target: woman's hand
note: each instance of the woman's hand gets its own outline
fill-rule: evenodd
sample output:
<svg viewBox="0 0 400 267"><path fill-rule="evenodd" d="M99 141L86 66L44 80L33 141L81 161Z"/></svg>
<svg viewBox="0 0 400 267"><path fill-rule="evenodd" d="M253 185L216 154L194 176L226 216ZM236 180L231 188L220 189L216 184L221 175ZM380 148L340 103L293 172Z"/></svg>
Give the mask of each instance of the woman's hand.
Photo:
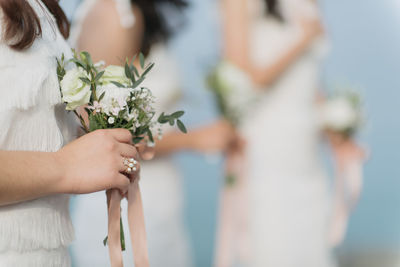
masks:
<svg viewBox="0 0 400 267"><path fill-rule="evenodd" d="M208 126L203 127L193 131L189 132L190 144L190 148L196 151L203 153L208 153L225 152L232 144L236 140L237 135L236 131L230 123L225 120L221 120L217 122Z"/></svg>
<svg viewBox="0 0 400 267"><path fill-rule="evenodd" d="M63 174L60 188L62 193L70 193L77 194L90 193L107 189L117 188L123 193L127 191L127 188L130 183L129 177L123 173L127 168L124 164L124 158L137 158L138 154L136 149L132 144L132 135L128 130L120 129L110 129L108 130L98 130L79 138L66 146L56 153L56 159L62 167Z"/></svg>
<svg viewBox="0 0 400 267"><path fill-rule="evenodd" d="M339 168L343 167L348 163L352 161L358 161L367 158L367 154L364 148L363 148L351 139L341 136L343 135L332 133L328 133L328 137L333 150L333 154L335 161Z"/></svg>

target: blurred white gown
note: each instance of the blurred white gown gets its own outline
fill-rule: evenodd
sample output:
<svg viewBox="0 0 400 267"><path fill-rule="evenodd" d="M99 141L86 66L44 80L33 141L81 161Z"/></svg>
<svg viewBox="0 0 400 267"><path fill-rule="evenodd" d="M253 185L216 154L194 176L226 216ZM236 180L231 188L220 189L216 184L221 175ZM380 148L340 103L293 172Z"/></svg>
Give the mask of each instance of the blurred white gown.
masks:
<svg viewBox="0 0 400 267"><path fill-rule="evenodd" d="M183 200L182 177L171 158L166 157L142 163L141 178L140 183L144 207L146 230L148 239L150 263L151 267L191 267L190 254L183 218ZM76 231L76 241L72 247L72 255L76 266L94 266L98 267L109 266L108 249L103 246L102 240L107 234L107 218L106 197L104 191L86 196L76 196L72 210L73 221ZM148 75L146 80L142 85L151 89L156 97L156 110L169 112L175 106L180 94L180 86L177 68L173 59L164 46L154 46L147 61L155 63L155 67ZM129 232L127 218L127 203L123 200L122 207L122 212L126 241L126 250L123 254L125 266L133 266L132 250L129 238ZM96 0L85 0L78 11L78 15L71 38L77 38L79 34L79 24ZM122 25L129 26L129 22L135 23L131 13L120 12ZM119 8L128 2L115 0Z"/></svg>
<svg viewBox="0 0 400 267"><path fill-rule="evenodd" d="M319 159L319 132L317 127L315 101L319 78L320 63L323 58L324 42L319 40L291 66L271 88L264 88L266 92L244 126L249 143L248 151L249 163L250 239L252 247L251 266L256 267L323 267L332 266L327 239L327 230L329 215L329 203L328 180ZM259 66L266 66L274 62L292 47L301 37L302 31L293 21L294 15L303 12L311 12L312 9L303 9L308 1L298 0L279 1L286 21L281 23L264 15L263 1L250 0L252 16L251 50L253 62Z"/></svg>

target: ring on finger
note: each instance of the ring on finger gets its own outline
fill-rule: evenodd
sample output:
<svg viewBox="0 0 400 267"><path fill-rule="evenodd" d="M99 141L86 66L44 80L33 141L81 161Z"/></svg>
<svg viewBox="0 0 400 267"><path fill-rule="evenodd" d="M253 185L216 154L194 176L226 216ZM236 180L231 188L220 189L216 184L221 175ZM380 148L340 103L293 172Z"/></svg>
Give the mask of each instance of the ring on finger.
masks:
<svg viewBox="0 0 400 267"><path fill-rule="evenodd" d="M123 163L126 168L125 173L130 174L131 174L136 171L137 171L138 167L138 162L133 158L124 158L124 159Z"/></svg>

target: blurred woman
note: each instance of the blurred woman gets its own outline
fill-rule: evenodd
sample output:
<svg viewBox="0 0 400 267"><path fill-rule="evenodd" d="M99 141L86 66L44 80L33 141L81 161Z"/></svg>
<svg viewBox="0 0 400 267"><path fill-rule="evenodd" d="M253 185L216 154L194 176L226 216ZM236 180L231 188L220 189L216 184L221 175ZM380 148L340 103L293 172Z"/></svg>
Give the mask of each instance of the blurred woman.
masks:
<svg viewBox="0 0 400 267"><path fill-rule="evenodd" d="M180 83L177 68L174 59L166 48L166 42L172 34L172 29L168 25L169 18L161 12L162 5L168 5L178 11L185 7L186 3L182 0L85 0L79 9L71 41L76 43L78 49L89 51L96 61L103 60L108 64L123 64L126 58L131 58L141 51L146 54L148 61L155 62L155 66L143 84L152 90L157 99L158 110L167 112L177 104L180 94ZM191 150L203 153L210 153L224 151L234 137L232 129L225 121L220 121L206 127L192 130L186 135L172 131L166 130L163 139L156 142L156 159L145 164L142 169L142 179L141 183L149 244L149 250L151 266L176 267L183 267L192 266L190 252L182 216L182 199L183 195L181 176L169 155L180 150ZM106 212L104 195L100 194L83 199L77 199L75 205L75 221L80 223L77 232L78 241L73 249L76 260L77 266L106 266L108 260L100 238L106 231ZM131 256L128 252L125 256L127 262L132 262ZM131 251L129 242L127 242L127 251ZM91 211L89 220L87 211L88 207Z"/></svg>
<svg viewBox="0 0 400 267"><path fill-rule="evenodd" d="M294 266L323 267L332 266L328 241L329 198L328 187L328 180L319 158L319 132L315 102L319 79L320 65L325 47L316 5L311 0L246 0L234 1L222 0L225 23L225 58L239 66L249 74L258 90L263 93L257 106L251 113L244 125L243 129L248 140L249 184L249 202L250 243L253 249L249 266L261 267L268 266L290 267Z"/></svg>

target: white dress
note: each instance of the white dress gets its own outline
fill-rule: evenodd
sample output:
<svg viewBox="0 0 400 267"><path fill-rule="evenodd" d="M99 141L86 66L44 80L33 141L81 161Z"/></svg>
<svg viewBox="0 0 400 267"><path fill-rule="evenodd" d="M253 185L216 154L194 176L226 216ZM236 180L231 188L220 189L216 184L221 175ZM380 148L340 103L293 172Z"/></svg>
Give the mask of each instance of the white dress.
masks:
<svg viewBox="0 0 400 267"><path fill-rule="evenodd" d="M332 266L327 237L330 201L327 178L319 157L319 131L317 123L315 102L317 89L319 84L319 72L325 43L321 40L314 43L281 77L271 88L265 88L265 94L244 127L245 134L249 142L248 151L249 172L250 230L251 234L250 238L253 250L251 266L256 267L274 266L279 267L323 267ZM302 30L293 22L293 17L300 12L299 4L305 6L307 1L299 0L280 0L286 20L284 24L267 17L262 13L264 9L259 0L252 0L252 15L251 50L253 63L261 67L272 64L301 38Z"/></svg>
<svg viewBox="0 0 400 267"><path fill-rule="evenodd" d="M183 194L182 175L169 156L142 163L140 184L142 193L146 228L149 249L150 265L154 267L191 267L191 261L189 245L183 219ZM102 239L107 235L107 221L106 198L104 192L83 196L77 196L73 201L72 215L76 233L76 241L72 246L72 255L76 266L109 266L108 249L103 246ZM177 68L174 59L163 45L153 46L150 54L146 60L155 63L155 67L151 71L142 85L151 89L156 98L156 110L161 111L174 111L174 107L180 96L180 85ZM123 254L125 266L132 266L133 262L131 245L129 239L129 232L126 214L127 210L126 201L122 202L122 212L126 241L126 250ZM76 24L82 21L96 0L85 0L77 11L78 17L74 24L72 35L75 42L79 37L80 25ZM124 16L129 14L120 13L121 23L128 21ZM123 5L123 1L116 1L118 5Z"/></svg>
<svg viewBox="0 0 400 267"><path fill-rule="evenodd" d="M37 39L32 47L22 52L11 50L0 37L0 143L0 150L10 150L39 151L54 152L76 137L77 125L72 114L67 113L61 99L56 71L56 57L60 57L62 53L70 56L70 48L58 30L54 18L41 2L34 0L28 0L40 19L42 30L42 37ZM33 200L0 207L0 266L9 267L65 267L70 266L70 258L67 249L74 237L73 229L69 214L69 195L54 195ZM3 26L0 22L0 31ZM0 20L2 15L0 10Z"/></svg>

